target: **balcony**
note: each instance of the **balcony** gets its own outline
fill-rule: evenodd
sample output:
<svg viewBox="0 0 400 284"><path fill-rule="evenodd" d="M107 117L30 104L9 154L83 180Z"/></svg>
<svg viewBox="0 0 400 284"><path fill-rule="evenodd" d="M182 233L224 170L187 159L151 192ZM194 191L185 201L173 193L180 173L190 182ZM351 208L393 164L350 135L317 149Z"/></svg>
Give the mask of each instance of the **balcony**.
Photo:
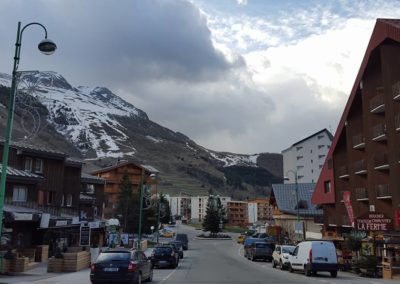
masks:
<svg viewBox="0 0 400 284"><path fill-rule="evenodd" d="M372 140L376 142L382 141L386 141L387 140L386 131L386 124L378 124L372 128Z"/></svg>
<svg viewBox="0 0 400 284"><path fill-rule="evenodd" d="M367 165L366 160L360 160L354 163L354 173L357 175L366 175L367 173Z"/></svg>
<svg viewBox="0 0 400 284"><path fill-rule="evenodd" d="M360 187L355 189L356 195L356 200L359 201L366 201L370 200L368 198L368 193L367 189L363 187Z"/></svg>
<svg viewBox="0 0 400 284"><path fill-rule="evenodd" d="M351 224L348 216L346 215L342 215L342 227L351 227Z"/></svg>
<svg viewBox="0 0 400 284"><path fill-rule="evenodd" d="M374 114L376 114L383 113L385 110L384 98L383 93L383 88L379 88L378 87L377 92L378 94L370 100L370 112ZM379 90L381 89L381 91Z"/></svg>
<svg viewBox="0 0 400 284"><path fill-rule="evenodd" d="M353 148L356 149L364 149L365 147L365 138L361 132L360 134L358 134L354 136L353 137Z"/></svg>
<svg viewBox="0 0 400 284"><path fill-rule="evenodd" d="M348 171L347 166L340 166L337 171L338 173L338 177L341 179L347 179L349 178L349 174Z"/></svg>
<svg viewBox="0 0 400 284"><path fill-rule="evenodd" d="M392 196L390 192L389 185L387 184L380 184L375 186L376 194L376 198L379 199L391 199L392 197Z"/></svg>
<svg viewBox="0 0 400 284"><path fill-rule="evenodd" d="M374 157L374 169L377 170L387 170L389 169L389 165L388 156L387 154L376 154Z"/></svg>
<svg viewBox="0 0 400 284"><path fill-rule="evenodd" d="M400 81L398 82L394 84L393 83L392 89L393 99L396 100L400 101Z"/></svg>
<svg viewBox="0 0 400 284"><path fill-rule="evenodd" d="M333 216L329 215L327 216L328 226L332 226L336 227L337 226L336 217L337 216Z"/></svg>
<svg viewBox="0 0 400 284"><path fill-rule="evenodd" d="M395 127L396 131L400 132L400 114L397 114L395 117Z"/></svg>

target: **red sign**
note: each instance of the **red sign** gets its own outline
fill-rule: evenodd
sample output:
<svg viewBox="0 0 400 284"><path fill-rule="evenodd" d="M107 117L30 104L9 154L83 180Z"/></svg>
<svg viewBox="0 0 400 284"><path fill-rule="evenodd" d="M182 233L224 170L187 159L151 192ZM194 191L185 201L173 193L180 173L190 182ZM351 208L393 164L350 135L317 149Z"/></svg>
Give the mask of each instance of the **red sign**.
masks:
<svg viewBox="0 0 400 284"><path fill-rule="evenodd" d="M380 213L369 213L357 219L356 222L357 224L356 229L360 231L387 231L391 229L392 221L391 219L386 217L384 214Z"/></svg>
<svg viewBox="0 0 400 284"><path fill-rule="evenodd" d="M351 223L352 227L354 227L354 216L353 209L351 204L350 195L350 191L344 191L343 194L343 200L346 208L350 223Z"/></svg>
<svg viewBox="0 0 400 284"><path fill-rule="evenodd" d="M396 209L395 214L395 219L396 225L400 226L400 209Z"/></svg>

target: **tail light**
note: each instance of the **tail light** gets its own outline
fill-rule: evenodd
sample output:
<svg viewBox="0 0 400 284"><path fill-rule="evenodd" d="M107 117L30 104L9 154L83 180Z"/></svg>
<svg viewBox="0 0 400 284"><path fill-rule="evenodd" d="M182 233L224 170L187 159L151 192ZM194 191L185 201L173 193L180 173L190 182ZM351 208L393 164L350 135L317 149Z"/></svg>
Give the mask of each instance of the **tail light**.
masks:
<svg viewBox="0 0 400 284"><path fill-rule="evenodd" d="M310 249L309 254L309 263L312 263L312 249Z"/></svg>
<svg viewBox="0 0 400 284"><path fill-rule="evenodd" d="M132 262L131 261L128 265L128 272L132 272L136 271L137 265L136 263Z"/></svg>
<svg viewBox="0 0 400 284"><path fill-rule="evenodd" d="M89 268L91 268L91 272L95 272L96 265L94 263L90 265L92 266Z"/></svg>

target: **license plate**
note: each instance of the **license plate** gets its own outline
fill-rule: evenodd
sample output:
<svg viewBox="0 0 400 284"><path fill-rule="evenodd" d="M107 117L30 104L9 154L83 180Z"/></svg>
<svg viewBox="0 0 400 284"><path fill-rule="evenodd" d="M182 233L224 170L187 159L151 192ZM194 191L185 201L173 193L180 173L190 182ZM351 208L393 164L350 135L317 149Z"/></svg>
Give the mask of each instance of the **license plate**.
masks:
<svg viewBox="0 0 400 284"><path fill-rule="evenodd" d="M118 272L119 268L104 268L104 271L107 272Z"/></svg>
<svg viewBox="0 0 400 284"><path fill-rule="evenodd" d="M164 264L168 262L166 261L159 261L160 264Z"/></svg>

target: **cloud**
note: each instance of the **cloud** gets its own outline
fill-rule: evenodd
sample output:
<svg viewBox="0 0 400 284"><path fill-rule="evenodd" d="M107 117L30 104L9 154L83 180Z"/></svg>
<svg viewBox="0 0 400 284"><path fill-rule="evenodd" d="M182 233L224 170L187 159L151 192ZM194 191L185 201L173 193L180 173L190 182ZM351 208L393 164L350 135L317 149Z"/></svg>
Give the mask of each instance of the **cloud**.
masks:
<svg viewBox="0 0 400 284"><path fill-rule="evenodd" d="M248 4L248 0L236 0L237 4L240 5L247 5Z"/></svg>

